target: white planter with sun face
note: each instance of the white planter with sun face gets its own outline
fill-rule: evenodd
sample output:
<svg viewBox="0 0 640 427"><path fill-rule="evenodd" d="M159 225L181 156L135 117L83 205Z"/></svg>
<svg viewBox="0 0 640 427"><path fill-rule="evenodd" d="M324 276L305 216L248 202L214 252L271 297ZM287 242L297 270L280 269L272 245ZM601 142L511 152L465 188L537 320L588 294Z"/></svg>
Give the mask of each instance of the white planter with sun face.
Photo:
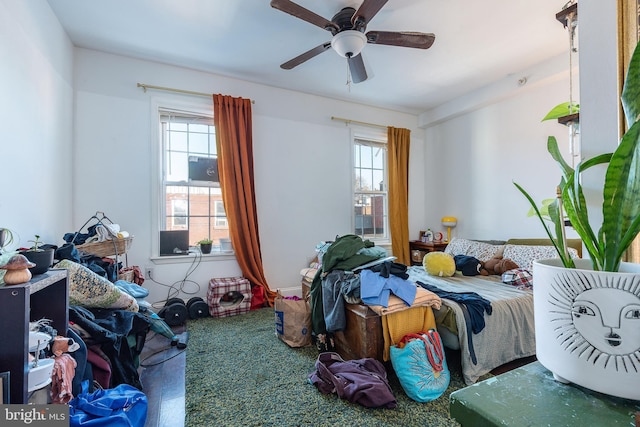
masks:
<svg viewBox="0 0 640 427"><path fill-rule="evenodd" d="M550 370L558 381L573 383L595 391L618 397L640 400L640 264L623 263L618 273L593 271L590 260L576 260L576 269L565 269L559 259L549 259L533 262L533 286L537 358L543 366Z"/></svg>

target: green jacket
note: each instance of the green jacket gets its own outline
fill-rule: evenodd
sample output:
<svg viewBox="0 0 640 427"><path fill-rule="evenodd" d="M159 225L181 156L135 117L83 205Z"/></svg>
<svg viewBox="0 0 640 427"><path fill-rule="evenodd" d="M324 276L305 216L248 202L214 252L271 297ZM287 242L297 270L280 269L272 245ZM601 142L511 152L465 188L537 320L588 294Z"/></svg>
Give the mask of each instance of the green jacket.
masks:
<svg viewBox="0 0 640 427"><path fill-rule="evenodd" d="M378 257L357 253L364 248L373 247L374 243L368 240L363 240L357 235L348 234L339 237L330 245L326 252L322 257L322 269L317 272L312 282L310 292L310 300L312 319L312 327L314 335L327 334L326 328L322 295L322 278L329 272L333 270L343 270L347 271L376 259Z"/></svg>

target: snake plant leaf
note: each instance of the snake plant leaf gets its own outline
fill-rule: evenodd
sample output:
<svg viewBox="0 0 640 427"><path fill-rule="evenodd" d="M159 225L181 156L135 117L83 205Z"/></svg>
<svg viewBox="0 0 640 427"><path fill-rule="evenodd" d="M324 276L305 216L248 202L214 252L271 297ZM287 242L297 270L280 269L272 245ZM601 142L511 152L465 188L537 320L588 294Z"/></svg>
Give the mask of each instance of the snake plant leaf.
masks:
<svg viewBox="0 0 640 427"><path fill-rule="evenodd" d="M534 210L537 216L541 222L547 234L552 241L552 243L555 239L544 220L542 215L535 202L532 197L528 194L525 189L515 182L512 182L525 197L526 197L530 204L532 209Z"/></svg>
<svg viewBox="0 0 640 427"><path fill-rule="evenodd" d="M640 231L640 197L640 121L640 43L635 49L630 61L621 97L621 101L629 129L622 138L611 160L605 176L603 212L603 244L607 248L605 260L607 269L611 271L617 271L622 256Z"/></svg>
<svg viewBox="0 0 640 427"><path fill-rule="evenodd" d="M547 150L550 154L553 159L557 162L562 172L562 175L565 180L574 173L574 169L567 164L559 150L557 141L555 137L549 136L547 143Z"/></svg>
<svg viewBox="0 0 640 427"><path fill-rule="evenodd" d="M640 42L635 49L631 60L629 64L621 97L621 100L627 123L627 127L631 127L639 118L640 112L640 81L637 76L640 76Z"/></svg>
<svg viewBox="0 0 640 427"><path fill-rule="evenodd" d="M634 50L628 70L621 99L629 128L620 141L614 153L601 154L577 164L574 169L567 164L561 154L555 138L549 136L547 144L548 151L559 166L562 173L559 186L564 212L569 219L573 228L582 240L591 259L593 270L618 271L625 252L640 233L640 69L640 43ZM608 164L602 190L603 203L602 208L603 217L602 225L595 234L590 224L587 205L580 178L583 171L600 164ZM549 205L550 218L556 226L556 236L560 236L563 230L559 226L561 213L553 205ZM534 208L547 233L553 241L552 233L546 225L540 211L526 192L516 184L518 188L526 197ZM554 118L563 107L556 107L545 119ZM558 238L554 243L561 257L562 253L558 248Z"/></svg>
<svg viewBox="0 0 640 427"><path fill-rule="evenodd" d="M601 244L601 240L594 232L590 225L588 211L586 201L582 187L580 183L580 174L585 170L596 165L608 163L611 157L611 153L606 153L595 157L577 165L574 174L572 174L562 188L563 205L567 216L570 220L573 227L581 238L592 261L594 270L602 270L604 266L604 251Z"/></svg>
<svg viewBox="0 0 640 427"><path fill-rule="evenodd" d="M580 108L579 104L574 102L566 102L559 104L552 109L541 121L544 121L556 119L567 116L573 114L578 113Z"/></svg>
<svg viewBox="0 0 640 427"><path fill-rule="evenodd" d="M566 268L574 268L575 265L573 260L569 254L566 246L566 242L563 238L564 234L564 216L561 212L557 197L548 207L549 215L555 227L555 234L557 237L557 243L556 250L563 263Z"/></svg>
<svg viewBox="0 0 640 427"><path fill-rule="evenodd" d="M565 255L564 243L560 237L561 235L561 227L564 226L564 217L561 222L557 203L557 199L548 205L549 219L554 223L555 235L549 228L547 224L544 220L541 212L537 205L532 198L520 185L515 182L512 182L525 197L526 197L539 220L542 224L544 229L556 250L563 264L567 268L576 268L572 258Z"/></svg>
<svg viewBox="0 0 640 427"><path fill-rule="evenodd" d="M603 214L603 232L604 244L607 249L605 255L605 271L617 271L621 256L631 243L632 238L640 232L640 228L633 229L632 225L640 215L640 153L640 122L636 122L625 134L612 157L605 176Z"/></svg>

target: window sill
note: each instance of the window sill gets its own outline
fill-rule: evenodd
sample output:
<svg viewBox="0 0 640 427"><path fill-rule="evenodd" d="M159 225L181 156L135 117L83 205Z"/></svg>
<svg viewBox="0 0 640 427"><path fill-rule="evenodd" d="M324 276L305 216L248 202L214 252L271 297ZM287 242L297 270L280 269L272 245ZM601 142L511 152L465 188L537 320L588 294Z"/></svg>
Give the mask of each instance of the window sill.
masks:
<svg viewBox="0 0 640 427"><path fill-rule="evenodd" d="M200 258L200 262L212 262L219 261L236 260L234 251L222 252L218 251L207 254L200 254L200 251L196 252L190 251L189 255L161 256L153 256L149 259L155 264L161 265L164 264L189 263L193 263L195 259Z"/></svg>

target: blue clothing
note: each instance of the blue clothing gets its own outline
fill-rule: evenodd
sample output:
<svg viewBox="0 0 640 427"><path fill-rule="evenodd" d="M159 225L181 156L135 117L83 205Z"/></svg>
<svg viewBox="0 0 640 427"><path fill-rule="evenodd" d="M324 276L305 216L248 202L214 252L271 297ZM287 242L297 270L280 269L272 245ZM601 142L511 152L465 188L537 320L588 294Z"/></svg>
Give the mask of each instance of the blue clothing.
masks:
<svg viewBox="0 0 640 427"><path fill-rule="evenodd" d="M360 290L360 278L359 274L351 273L350 272L350 276L346 276L342 281L341 287L342 291L342 295L347 303L358 303L361 301Z"/></svg>
<svg viewBox="0 0 640 427"><path fill-rule="evenodd" d="M363 302L368 305L379 305L384 307L388 307L388 302L391 292L405 302L409 306L413 304L417 290L416 285L412 282L393 275L386 277L381 276L380 274L370 270L364 270L360 273L361 291L361 297Z"/></svg>
<svg viewBox="0 0 640 427"><path fill-rule="evenodd" d="M345 272L340 270L332 270L322 281L322 301L324 318L327 332L343 331L346 327L345 301L342 295L342 285L341 283L345 276Z"/></svg>

